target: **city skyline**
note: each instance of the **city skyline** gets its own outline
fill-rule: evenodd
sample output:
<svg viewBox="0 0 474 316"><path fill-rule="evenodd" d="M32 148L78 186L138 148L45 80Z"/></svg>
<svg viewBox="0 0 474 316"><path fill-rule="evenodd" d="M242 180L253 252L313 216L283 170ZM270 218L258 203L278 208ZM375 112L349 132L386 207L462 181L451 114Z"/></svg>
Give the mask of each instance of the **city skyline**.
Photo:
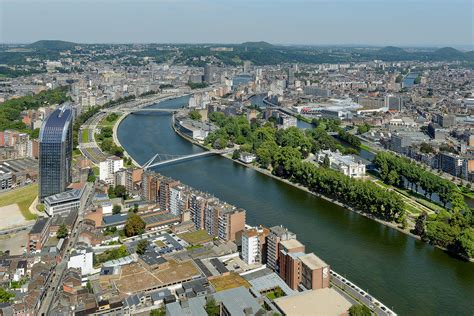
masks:
<svg viewBox="0 0 474 316"><path fill-rule="evenodd" d="M204 0L198 2L193 0L171 1L120 1L112 3L108 0L96 2L71 0L66 3L56 1L0 0L1 21L0 43L29 43L45 39L55 39L81 43L237 43L249 41L266 41L273 44L294 45L330 45L432 47L450 46L467 49L473 49L473 5L471 1L460 0L452 1L382 1L350 1L346 0L328 1L313 1L309 0L265 2L240 1L237 6L229 1ZM27 23L18 23L17 16L22 16ZM176 18L176 12L180 12L182 19Z"/></svg>

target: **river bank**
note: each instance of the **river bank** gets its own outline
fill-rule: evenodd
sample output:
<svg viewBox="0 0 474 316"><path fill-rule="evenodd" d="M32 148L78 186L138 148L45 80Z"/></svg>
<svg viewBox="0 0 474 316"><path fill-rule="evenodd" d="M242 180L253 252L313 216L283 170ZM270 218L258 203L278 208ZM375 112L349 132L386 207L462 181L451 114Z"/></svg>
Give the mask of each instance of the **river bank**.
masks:
<svg viewBox="0 0 474 316"><path fill-rule="evenodd" d="M116 121L113 127L113 141L115 144L116 145L122 148L123 148L124 151L123 152L124 156L129 158L134 166L139 167L141 166L126 150L122 145L119 140L117 136L117 132L120 124L128 115L128 113L123 113L120 118Z"/></svg>
<svg viewBox="0 0 474 316"><path fill-rule="evenodd" d="M279 181L303 191L334 204L351 211L371 220L398 231L417 240L424 241L420 236L414 234L408 229L404 229L395 223L382 220L371 215L358 210L346 204L329 197L316 192L311 191L310 189L302 185L290 181L272 174L269 170L264 169L252 164L247 164L232 158L230 154L220 156L243 166L254 170L264 175ZM175 133L187 141L206 150L210 150L206 146L182 133L175 127L174 120L174 114L171 121L171 125ZM470 258L460 257L459 254L449 252L449 250L440 246L427 243L429 245L444 251L458 259L462 259L474 263L474 258Z"/></svg>
<svg viewBox="0 0 474 316"><path fill-rule="evenodd" d="M331 262L332 268L364 289L370 289L370 294L380 299L388 306L396 306L396 312L402 315L421 314L425 315L442 314L471 315L474 310L468 299L474 292L474 271L471 263L454 259L446 253L404 233L334 204L307 192L244 166L216 156L200 159L191 159L184 163L168 164L155 169L160 173L247 210L246 220L251 225L264 225L270 227L283 224L291 231L297 233L297 238L326 262ZM170 127L172 114L130 115L120 123L117 135L121 143L137 162L143 163L158 152L173 155L190 155L200 153L202 149L176 134ZM156 105L151 108L180 108L188 102L188 98L180 98Z"/></svg>

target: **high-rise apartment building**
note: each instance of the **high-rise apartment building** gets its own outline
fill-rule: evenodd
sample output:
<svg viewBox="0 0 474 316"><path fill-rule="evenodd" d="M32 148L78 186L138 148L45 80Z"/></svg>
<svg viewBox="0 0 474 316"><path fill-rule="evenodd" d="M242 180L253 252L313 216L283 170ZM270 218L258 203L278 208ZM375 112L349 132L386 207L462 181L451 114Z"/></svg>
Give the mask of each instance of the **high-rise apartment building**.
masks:
<svg viewBox="0 0 474 316"><path fill-rule="evenodd" d="M71 172L73 141L73 114L70 106L64 105L53 112L44 122L40 130L39 139L39 197L42 202L46 197L65 191L72 179Z"/></svg>
<svg viewBox="0 0 474 316"><path fill-rule="evenodd" d="M244 230L242 234L242 259L248 264L265 263L267 246L266 248L266 240L269 233L269 229L262 227L257 227Z"/></svg>
<svg viewBox="0 0 474 316"><path fill-rule="evenodd" d="M275 226L270 228L270 232L267 238L267 248L266 263L269 268L275 271L278 271L279 245L281 241L296 239L296 235L287 229L281 226Z"/></svg>
<svg viewBox="0 0 474 316"><path fill-rule="evenodd" d="M114 174L118 171L123 168L123 160L120 158L116 156L111 156L106 159L106 160L99 163L99 179L109 184L116 184L114 183L115 181Z"/></svg>

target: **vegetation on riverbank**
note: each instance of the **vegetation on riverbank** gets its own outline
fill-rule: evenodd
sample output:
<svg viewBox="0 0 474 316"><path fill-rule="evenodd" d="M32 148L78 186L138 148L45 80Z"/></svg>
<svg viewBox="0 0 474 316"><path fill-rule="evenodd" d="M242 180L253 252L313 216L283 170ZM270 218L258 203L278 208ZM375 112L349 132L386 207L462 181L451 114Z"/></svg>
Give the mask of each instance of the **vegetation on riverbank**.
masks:
<svg viewBox="0 0 474 316"><path fill-rule="evenodd" d="M436 214L427 215L426 213L421 214L417 220L417 224L413 232L418 235L423 239L435 245L439 246L459 255L470 258L474 257L474 217L471 209L467 207L462 194L458 187L450 181L432 173L426 170L421 166L406 158L397 156L389 152L378 152L374 160L374 163L378 169L381 179L388 184L403 189L406 180L412 188L412 191L417 192L420 187L425 193L425 197L431 199L432 194L437 194L446 209L435 209Z"/></svg>
<svg viewBox="0 0 474 316"><path fill-rule="evenodd" d="M316 128L303 131L295 127L284 130L278 130L270 123L260 126L256 123L250 124L244 116L226 117L222 113L214 112L209 116L210 120L219 125L220 129L210 134L204 144L219 148L235 144L240 145L240 151L255 154L260 167L271 170L272 174L307 187L312 191L322 194L335 199L364 213L369 214L384 220L400 222L404 221L404 204L398 195L371 182L353 179L333 170L324 168L307 161L302 161L311 153L316 153L323 149L335 150L343 147L334 138L327 134L325 126L320 125Z"/></svg>

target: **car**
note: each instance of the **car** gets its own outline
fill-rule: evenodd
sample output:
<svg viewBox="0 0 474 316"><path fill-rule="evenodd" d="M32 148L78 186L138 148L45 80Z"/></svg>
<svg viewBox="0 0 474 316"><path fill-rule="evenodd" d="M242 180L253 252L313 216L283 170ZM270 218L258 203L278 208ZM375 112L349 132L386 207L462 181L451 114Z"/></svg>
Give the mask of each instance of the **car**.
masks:
<svg viewBox="0 0 474 316"><path fill-rule="evenodd" d="M369 295L365 295L365 298L372 302L373 300L373 298Z"/></svg>
<svg viewBox="0 0 474 316"><path fill-rule="evenodd" d="M386 311L386 307L384 306L379 307L384 311Z"/></svg>

